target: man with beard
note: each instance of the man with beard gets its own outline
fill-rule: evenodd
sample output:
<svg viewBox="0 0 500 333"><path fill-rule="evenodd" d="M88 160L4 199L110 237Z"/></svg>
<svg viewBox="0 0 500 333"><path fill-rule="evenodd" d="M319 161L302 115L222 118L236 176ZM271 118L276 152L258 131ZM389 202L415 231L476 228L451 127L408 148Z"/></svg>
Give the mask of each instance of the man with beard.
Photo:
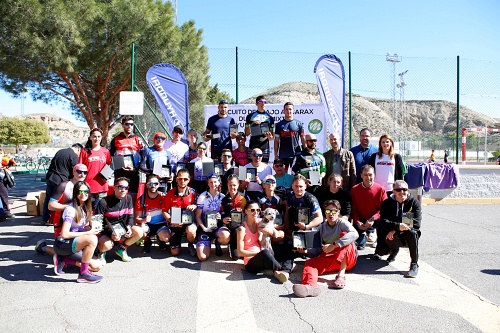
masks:
<svg viewBox="0 0 500 333"><path fill-rule="evenodd" d="M294 119L294 106L290 101L284 104L283 114L284 112L284 119L276 124L274 143L274 156L275 160L280 158L285 166L285 172L291 166L296 152L301 150L301 147L306 147L305 134L302 122Z"/></svg>
<svg viewBox="0 0 500 333"><path fill-rule="evenodd" d="M370 139L372 135L371 129L365 128L360 131L359 141L360 139L360 144L350 149L354 157L356 170L356 183L362 182L361 173L361 169L364 165L369 164L369 162L371 155L378 152L378 148L370 143Z"/></svg>
<svg viewBox="0 0 500 333"><path fill-rule="evenodd" d="M227 100L220 100L218 106L218 114L210 117L207 122L206 130L204 131L203 136L205 141L211 141L211 158L220 162L221 160L222 149L228 149L232 150L232 139L236 138L236 134L230 134L230 127L236 123L233 118L228 116L228 104Z"/></svg>
<svg viewBox="0 0 500 333"><path fill-rule="evenodd" d="M319 172L320 184L322 179L326 174L326 162L324 157L322 153L316 150L317 142L317 137L313 134L306 134L306 148L299 152L295 156L295 161L293 165L292 170L295 174L299 174L303 175L307 179L306 183L308 187L308 191L312 193L320 186L311 183L310 179L311 177L310 172Z"/></svg>
<svg viewBox="0 0 500 333"><path fill-rule="evenodd" d="M260 149L263 153L262 161L266 164L269 160L270 148L269 141L274 139L273 129L274 123L274 118L265 110L267 102L264 96L257 96L256 101L257 111L247 115L246 119L245 134L247 136L251 135L249 145L249 149L253 150L256 148ZM264 129L263 125L267 125L267 130Z"/></svg>

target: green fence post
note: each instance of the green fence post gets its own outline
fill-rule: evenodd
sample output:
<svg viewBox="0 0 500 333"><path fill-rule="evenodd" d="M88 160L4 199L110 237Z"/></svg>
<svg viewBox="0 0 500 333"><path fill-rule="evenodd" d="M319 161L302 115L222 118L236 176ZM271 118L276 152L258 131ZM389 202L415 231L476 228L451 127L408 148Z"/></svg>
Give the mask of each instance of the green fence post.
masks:
<svg viewBox="0 0 500 333"><path fill-rule="evenodd" d="M349 50L348 55L348 62L349 70L348 68L349 78L349 83L348 81L349 87L349 146L352 147L352 93L351 74L351 53Z"/></svg>
<svg viewBox="0 0 500 333"><path fill-rule="evenodd" d="M456 143L456 164L460 163L459 162L459 134L461 133L460 124L460 72L460 60L458 55L457 57L457 112Z"/></svg>

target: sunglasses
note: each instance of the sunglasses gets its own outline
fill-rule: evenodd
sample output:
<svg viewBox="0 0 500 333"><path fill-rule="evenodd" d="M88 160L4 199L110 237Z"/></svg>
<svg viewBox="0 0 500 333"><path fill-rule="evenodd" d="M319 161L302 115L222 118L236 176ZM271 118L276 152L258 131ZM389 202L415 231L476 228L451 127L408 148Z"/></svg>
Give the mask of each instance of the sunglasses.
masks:
<svg viewBox="0 0 500 333"><path fill-rule="evenodd" d="M261 209L259 208L252 208L250 210L252 213L256 212L260 213L261 211Z"/></svg>
<svg viewBox="0 0 500 333"><path fill-rule="evenodd" d="M85 194L88 195L89 194L89 190L79 190L79 195Z"/></svg>
<svg viewBox="0 0 500 333"><path fill-rule="evenodd" d="M317 142L317 139L309 139L311 140L306 140L309 142Z"/></svg>
<svg viewBox="0 0 500 333"><path fill-rule="evenodd" d="M253 156L259 158L257 157L261 157L264 155L262 154L253 154Z"/></svg>
<svg viewBox="0 0 500 333"><path fill-rule="evenodd" d="M120 185L116 185L115 187L121 190L128 190L129 188L129 186Z"/></svg>
<svg viewBox="0 0 500 333"><path fill-rule="evenodd" d="M407 192L408 190L408 188L396 188L398 189L393 189L394 192Z"/></svg>
<svg viewBox="0 0 500 333"><path fill-rule="evenodd" d="M189 178L177 177L177 180L182 181L189 181Z"/></svg>
<svg viewBox="0 0 500 333"><path fill-rule="evenodd" d="M268 185L272 184L276 184L276 181L272 180L268 180L264 181L264 184Z"/></svg>
<svg viewBox="0 0 500 333"><path fill-rule="evenodd" d="M88 174L88 171L78 170L76 170L77 174L81 175L81 174L85 175Z"/></svg>
<svg viewBox="0 0 500 333"><path fill-rule="evenodd" d="M198 150L206 150L206 148L199 147Z"/></svg>
<svg viewBox="0 0 500 333"><path fill-rule="evenodd" d="M126 123L122 124L125 126L134 126L134 123Z"/></svg>
<svg viewBox="0 0 500 333"><path fill-rule="evenodd" d="M256 103L261 104L267 104L267 100L260 100Z"/></svg>
<svg viewBox="0 0 500 333"><path fill-rule="evenodd" d="M232 156L233 155L229 155L223 154L222 157L224 157L231 158Z"/></svg>
<svg viewBox="0 0 500 333"><path fill-rule="evenodd" d="M284 167L284 165L282 164L276 164L273 166L278 167Z"/></svg>
<svg viewBox="0 0 500 333"><path fill-rule="evenodd" d="M158 186L159 184L159 182L148 182L148 184L147 182L148 186Z"/></svg>
<svg viewBox="0 0 500 333"><path fill-rule="evenodd" d="M158 136L154 139L159 140L164 140L167 138L160 136Z"/></svg>
<svg viewBox="0 0 500 333"><path fill-rule="evenodd" d="M325 214L337 214L338 212L338 210L334 209L330 210L326 209L325 212Z"/></svg>

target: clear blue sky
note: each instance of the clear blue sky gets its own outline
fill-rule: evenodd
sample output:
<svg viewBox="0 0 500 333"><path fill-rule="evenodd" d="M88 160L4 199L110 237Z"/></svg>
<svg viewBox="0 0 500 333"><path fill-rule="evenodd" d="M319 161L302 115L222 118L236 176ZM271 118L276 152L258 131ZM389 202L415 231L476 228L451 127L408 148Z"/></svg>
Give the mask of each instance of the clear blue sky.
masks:
<svg viewBox="0 0 500 333"><path fill-rule="evenodd" d="M389 51L405 57L440 58L454 59L458 55L463 59L500 61L500 0L414 1L375 1L371 0L355 1L302 1L290 0L286 1L178 0L178 24L194 19L197 29L203 29L204 45L210 49L239 47L244 49L286 51L300 50L313 53L345 53L349 51L361 54L384 55ZM63 105L50 106L31 102L28 98L25 102L25 113L50 112L75 121ZM8 116L20 114L21 102L0 91L3 114ZM496 99L500 99L497 91ZM500 113L493 116L500 117Z"/></svg>

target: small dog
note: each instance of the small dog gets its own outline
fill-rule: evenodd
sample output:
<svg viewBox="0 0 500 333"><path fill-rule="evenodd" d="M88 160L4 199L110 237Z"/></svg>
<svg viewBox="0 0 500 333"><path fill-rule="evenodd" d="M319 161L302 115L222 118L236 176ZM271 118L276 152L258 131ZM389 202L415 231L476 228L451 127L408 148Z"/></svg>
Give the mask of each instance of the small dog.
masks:
<svg viewBox="0 0 500 333"><path fill-rule="evenodd" d="M260 224L260 227L263 228L274 227L274 222L276 218L277 214L276 210L272 208L267 208L262 212L263 216L263 218ZM270 235L264 235L260 230L259 233L259 242L261 246L262 249L268 249L274 257L274 253L272 248L271 241L272 240Z"/></svg>

